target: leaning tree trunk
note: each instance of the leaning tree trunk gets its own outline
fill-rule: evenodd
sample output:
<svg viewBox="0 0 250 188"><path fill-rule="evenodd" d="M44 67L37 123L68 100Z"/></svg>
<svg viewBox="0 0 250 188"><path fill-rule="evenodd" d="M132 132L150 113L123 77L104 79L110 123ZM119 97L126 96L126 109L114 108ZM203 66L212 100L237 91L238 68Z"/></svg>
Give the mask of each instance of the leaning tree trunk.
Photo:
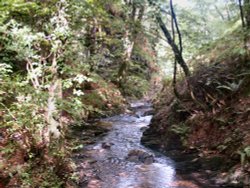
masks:
<svg viewBox="0 0 250 188"><path fill-rule="evenodd" d="M161 17L159 16L161 15L157 15L156 17L157 21L159 24L168 42L168 43L171 47L174 53L175 58L178 63L182 68L184 72L186 77L189 77L190 76L190 72L188 67L185 61L184 60L182 55L181 52L171 36L171 35L164 23Z"/></svg>
<svg viewBox="0 0 250 188"><path fill-rule="evenodd" d="M156 19L167 40L168 43L171 47L174 54L176 60L179 65L180 65L184 72L186 77L189 77L190 75L190 71L182 55L182 51L181 47L180 50L177 45L174 41L169 31L163 21L159 13L158 15L157 13L156 18ZM154 5L154 2L152 0L148 0L148 1L150 5Z"/></svg>
<svg viewBox="0 0 250 188"><path fill-rule="evenodd" d="M239 5L241 20L243 29L246 25L245 23L244 12L242 2L242 0L239 0Z"/></svg>
<svg viewBox="0 0 250 188"><path fill-rule="evenodd" d="M174 10L173 7L172 0L170 0L171 14L171 24L172 34L172 38L173 42L175 42L175 26L178 28L176 28L178 31L176 32L180 33L179 31L178 24L177 25L177 20L175 18L175 14L173 10ZM174 60L174 64L173 79L172 86L173 84L173 89L174 93L177 98L181 98L180 97L178 90L176 86L177 82L177 62L175 58ZM180 38L180 50L182 51L182 43ZM179 38L180 36L180 35L179 33Z"/></svg>

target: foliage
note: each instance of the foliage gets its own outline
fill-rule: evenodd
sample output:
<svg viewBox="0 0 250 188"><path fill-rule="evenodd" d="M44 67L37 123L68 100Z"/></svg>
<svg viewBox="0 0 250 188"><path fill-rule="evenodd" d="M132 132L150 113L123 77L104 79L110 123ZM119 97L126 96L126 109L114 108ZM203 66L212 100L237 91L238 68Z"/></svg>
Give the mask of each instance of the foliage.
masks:
<svg viewBox="0 0 250 188"><path fill-rule="evenodd" d="M244 168L245 163L248 161L249 163L250 155L250 146L245 147L242 151L238 151L238 153L241 157L241 163Z"/></svg>
<svg viewBox="0 0 250 188"><path fill-rule="evenodd" d="M215 0L208 0L202 1L192 0L188 0L182 3L176 2L175 6L176 14L178 21L183 40L183 56L187 61L198 55L201 49L213 48L210 43L216 43L217 39L222 38L227 40L226 36L234 31L241 26L239 13L239 9L238 4L234 1L229 0L225 1ZM171 64L173 64L172 56L170 53L171 49L166 47L167 43L163 40L160 37L160 45L158 47L159 54L163 59L158 60L163 63L163 69L167 69L166 74L172 74L172 68ZM169 7L168 3L159 0L157 5L161 8L163 14L166 22L170 29L171 23L171 17L168 11ZM228 42L222 41L226 44L233 42L238 42L234 39L228 39ZM235 50L239 50L241 48L235 48ZM238 37L241 35L234 35ZM243 53L242 49L240 53ZM199 64L197 62L195 66Z"/></svg>
<svg viewBox="0 0 250 188"><path fill-rule="evenodd" d="M123 111L125 101L124 97L142 98L147 92L152 82L152 75L160 72L157 62L157 45L163 55L164 61L172 61L173 57L163 41L157 25L154 21L155 9L148 7L146 0L134 0L130 1L114 0L101 1L97 0L53 0L49 1L31 0L6 0L0 2L0 116L1 130L0 149L4 148L0 153L0 179L6 180L5 186L13 186L17 184L24 187L34 186L41 187L58 187L66 185L66 181L70 179L70 162L66 160L70 150L65 142L65 138L70 124L85 121L92 117L98 117ZM211 52L209 57L210 61L216 62L228 56L246 56L246 50L242 48L244 36L238 28L239 24L236 4L230 1L225 4L220 1L204 1L190 0L192 6L184 7L176 5L176 11L184 41L185 57L190 58L193 54ZM218 92L225 92L237 93L245 83L242 77L238 79L228 79L224 81L214 79L205 87L211 87L215 85ZM165 1L157 0L156 4L168 22L167 26L171 23L171 19L167 11L169 7ZM184 137L191 130L184 124L172 125L172 131ZM206 60L197 58L195 66ZM167 79L165 90L170 88L170 81ZM59 169L65 170L67 175L63 176ZM216 39L220 38L224 32L224 37L213 43L210 43ZM10 167L10 162L15 162L15 167ZM40 165L46 168L35 168ZM166 65L163 69L170 69ZM33 178L32 173L36 173ZM10 179L14 181L6 181Z"/></svg>
<svg viewBox="0 0 250 188"><path fill-rule="evenodd" d="M134 76L128 76L127 79L125 87L126 87L125 94L129 96L132 96L136 98L140 98L144 96L148 90L149 89L149 85L148 81L145 80L140 77L136 76L132 75ZM138 92L137 88L141 88L140 89Z"/></svg>
<svg viewBox="0 0 250 188"><path fill-rule="evenodd" d="M145 33L141 34L139 39L135 34L143 30L142 21L134 21L130 18L133 7L127 3L124 7L122 0L110 1L97 1L63 0L41 1L8 0L0 2L0 119L3 143L0 139L0 148L5 147L0 153L1 164L0 179L4 179L6 186L13 186L17 184L24 187L34 186L43 187L53 186L58 187L64 186L70 178L66 169L65 176L60 175L58 168L67 169L69 163L64 161L68 156L68 149L64 144L69 124L84 121L91 117L102 116L123 110L125 100L121 93L132 96L142 97L148 88L148 83L154 65L153 57L147 54L153 50L153 41L141 44L141 40L147 41L148 37ZM131 51L131 58L126 68L123 81L119 82L119 71L126 60L126 40L130 43L136 43L136 49ZM11 170L9 164L13 162L21 168ZM135 2L137 9L141 9L143 4ZM35 168L39 163L41 168ZM140 70L138 77L136 70ZM42 168L49 165L49 168ZM138 87L134 87L136 83Z"/></svg>
<svg viewBox="0 0 250 188"><path fill-rule="evenodd" d="M183 124L176 125L172 125L170 129L171 131L175 133L181 137L182 141L184 141L184 139L188 136L186 135L190 132L190 128L187 124L186 126L185 123L181 123Z"/></svg>

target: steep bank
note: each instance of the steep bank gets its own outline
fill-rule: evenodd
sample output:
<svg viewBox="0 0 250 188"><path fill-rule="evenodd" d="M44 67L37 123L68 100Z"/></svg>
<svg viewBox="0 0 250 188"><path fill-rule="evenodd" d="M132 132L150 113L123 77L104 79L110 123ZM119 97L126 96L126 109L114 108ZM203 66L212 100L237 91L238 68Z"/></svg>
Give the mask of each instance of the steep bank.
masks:
<svg viewBox="0 0 250 188"><path fill-rule="evenodd" d="M163 90L160 100L156 105L157 112L152 121L149 128L144 132L142 140L143 144L152 148L159 149L177 160L184 159L183 155L187 157L186 164L193 167L190 171L208 171L214 175L216 183L229 186L247 187L249 184L249 179L250 167L249 162L250 130L249 126L250 122L249 111L250 100L249 89L250 80L248 71L250 66L242 40L242 32L236 31L217 41L205 50L195 59L191 63L196 65L199 61L199 67L196 67L194 73L188 80L191 90L190 92L184 81L178 82L178 89L181 95L180 101L167 92L168 87Z"/></svg>

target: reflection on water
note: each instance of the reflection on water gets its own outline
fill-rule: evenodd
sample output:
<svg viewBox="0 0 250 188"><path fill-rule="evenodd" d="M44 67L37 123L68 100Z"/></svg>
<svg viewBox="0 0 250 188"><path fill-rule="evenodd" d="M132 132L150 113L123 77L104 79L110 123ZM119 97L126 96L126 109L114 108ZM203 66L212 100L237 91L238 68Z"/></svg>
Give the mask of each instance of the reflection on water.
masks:
<svg viewBox="0 0 250 188"><path fill-rule="evenodd" d="M174 169L170 166L165 164L158 163L154 163L150 165L140 165L136 166L134 173L135 174L131 173L129 177L126 177L120 178L120 181L116 187L123 188L131 187L150 188L159 188L170 187L174 179L174 175L175 175Z"/></svg>

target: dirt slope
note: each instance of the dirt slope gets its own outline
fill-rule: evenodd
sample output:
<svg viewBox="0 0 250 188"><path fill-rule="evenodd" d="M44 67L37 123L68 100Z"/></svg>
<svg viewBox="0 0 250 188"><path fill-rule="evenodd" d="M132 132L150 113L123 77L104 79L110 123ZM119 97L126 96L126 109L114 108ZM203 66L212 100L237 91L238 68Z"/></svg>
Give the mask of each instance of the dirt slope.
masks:
<svg viewBox="0 0 250 188"><path fill-rule="evenodd" d="M189 161L192 165L199 164L197 168L211 171L214 176L217 183L240 187L246 187L250 185L250 167L249 163L250 153L250 77L249 71L250 65L249 59L242 51L246 50L240 41L240 32L230 33L226 39L217 41L204 53L191 62L194 66L199 62L199 67L196 66L194 73L188 80L190 89L184 81L178 82L178 89L182 98L178 100L172 95L167 92L168 87L166 87L155 106L157 112L153 119L149 128L144 133L142 141L146 146L162 150L177 160L183 156L192 156ZM228 43L229 38L234 39L233 42Z"/></svg>

